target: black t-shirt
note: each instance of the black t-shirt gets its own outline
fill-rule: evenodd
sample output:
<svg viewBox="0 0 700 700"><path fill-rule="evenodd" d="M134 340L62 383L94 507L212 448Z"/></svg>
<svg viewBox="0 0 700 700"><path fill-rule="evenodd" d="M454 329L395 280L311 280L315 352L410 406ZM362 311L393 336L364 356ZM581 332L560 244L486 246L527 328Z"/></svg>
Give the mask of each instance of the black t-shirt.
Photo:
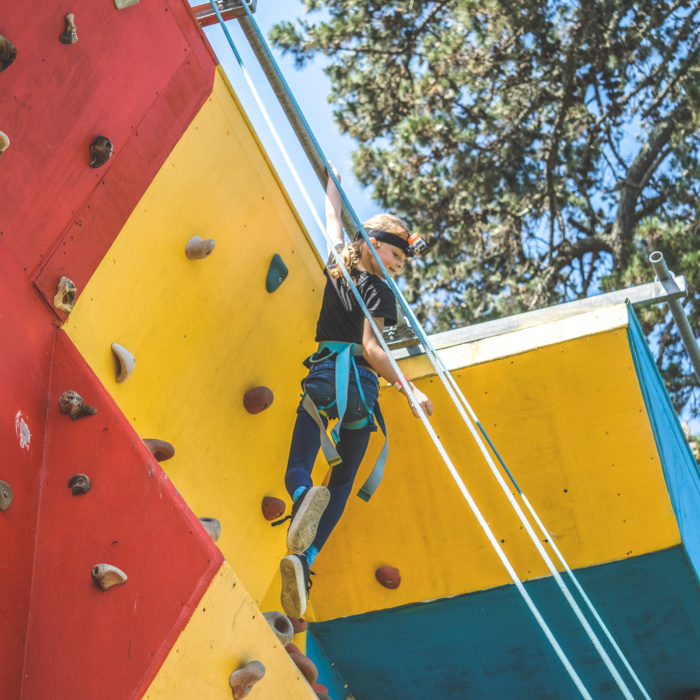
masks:
<svg viewBox="0 0 700 700"><path fill-rule="evenodd" d="M326 276L326 283L316 331L316 341L342 341L362 344L364 321L364 314L353 292L342 275L338 278L330 277L327 268L323 271ZM353 278L358 290L372 317L383 318L386 326L396 325L396 304L394 296L388 284L379 276L360 270L353 270Z"/></svg>

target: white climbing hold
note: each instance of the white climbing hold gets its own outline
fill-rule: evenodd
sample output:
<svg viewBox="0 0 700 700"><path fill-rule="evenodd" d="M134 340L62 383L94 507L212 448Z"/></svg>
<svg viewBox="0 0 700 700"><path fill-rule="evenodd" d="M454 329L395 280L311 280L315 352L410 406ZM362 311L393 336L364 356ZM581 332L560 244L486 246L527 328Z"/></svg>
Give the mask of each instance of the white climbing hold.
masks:
<svg viewBox="0 0 700 700"><path fill-rule="evenodd" d="M132 353L118 343L113 342L111 346L112 351L118 362L119 367L117 373L116 379L117 383L123 383L133 373L135 366L135 359Z"/></svg>
<svg viewBox="0 0 700 700"><path fill-rule="evenodd" d="M188 259L202 259L211 254L215 246L215 242L214 239L209 239L203 240L199 235L191 237L185 246L185 252Z"/></svg>

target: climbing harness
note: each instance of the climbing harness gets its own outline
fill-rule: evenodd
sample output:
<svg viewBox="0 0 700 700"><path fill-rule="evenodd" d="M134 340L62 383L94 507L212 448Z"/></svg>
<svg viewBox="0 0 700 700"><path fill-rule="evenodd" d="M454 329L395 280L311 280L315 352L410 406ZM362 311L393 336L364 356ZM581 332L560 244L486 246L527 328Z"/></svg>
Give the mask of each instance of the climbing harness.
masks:
<svg viewBox="0 0 700 700"><path fill-rule="evenodd" d="M352 430L364 428L368 425L374 425L372 416L384 435L384 444L369 476L358 493L359 497L366 501L370 499L381 481L388 452L388 437L384 420L377 401L371 410L365 399L355 358L362 356L362 345L338 341L321 341L316 352L303 363L310 368L321 362L334 360L335 370L335 399L325 406L316 406L305 388L302 397L302 406L320 428L321 448L328 463L331 468L338 466L342 461L336 447L340 439L340 428ZM347 405L348 389L352 370L359 394L366 413L363 418L350 422L344 421ZM337 422L331 431L332 441L328 435L321 416L329 418L328 412L335 405L337 413Z"/></svg>
<svg viewBox="0 0 700 700"><path fill-rule="evenodd" d="M332 179L341 196L343 224L347 230L356 230L366 242L388 284L394 293L410 326L414 329L421 344L500 486L561 591L625 698L631 700L633 696L570 592L495 464L475 426L491 447L527 508L543 532L547 532L492 443L463 394L436 351L376 252L322 151L282 75L247 5L243 3L246 15L240 19L240 24L274 90L320 181ZM244 65L214 1L210 0L215 13L246 80L276 143L320 230L324 235L337 265L353 293L396 374L402 379L409 402L420 419L457 486L521 596L581 695L587 699L591 696L529 595L462 479L403 376L381 333L377 327L329 236ZM585 594L584 599L644 697L649 700L649 695ZM557 555L578 589L582 590L572 572L547 533L545 538ZM423 245L418 244L417 251L422 255L427 248L421 238Z"/></svg>

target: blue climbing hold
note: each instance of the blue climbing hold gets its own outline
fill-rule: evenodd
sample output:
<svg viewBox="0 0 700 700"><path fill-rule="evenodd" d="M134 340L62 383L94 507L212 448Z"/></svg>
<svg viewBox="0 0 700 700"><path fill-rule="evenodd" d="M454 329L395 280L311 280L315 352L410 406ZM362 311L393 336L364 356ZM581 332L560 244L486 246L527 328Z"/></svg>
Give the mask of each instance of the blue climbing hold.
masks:
<svg viewBox="0 0 700 700"><path fill-rule="evenodd" d="M279 254L275 254L272 259L269 267L266 279L266 289L269 294L277 290L287 277L288 273L288 269Z"/></svg>

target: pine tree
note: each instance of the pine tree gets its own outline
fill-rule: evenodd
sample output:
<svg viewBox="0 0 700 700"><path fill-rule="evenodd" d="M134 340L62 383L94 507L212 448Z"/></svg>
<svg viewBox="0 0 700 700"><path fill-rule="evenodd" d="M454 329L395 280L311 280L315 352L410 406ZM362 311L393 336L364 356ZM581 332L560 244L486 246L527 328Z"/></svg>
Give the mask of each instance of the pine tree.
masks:
<svg viewBox="0 0 700 700"><path fill-rule="evenodd" d="M566 301L653 279L647 255L661 249L672 271L684 274L693 293L685 305L694 330L700 326L700 215L698 175L700 171L700 3L662 0L423 0L304 0L307 15L295 23L280 23L271 31L271 40L294 56L299 67L319 53L326 56L336 123L357 141L353 169L382 209L397 213L431 242L431 255L410 268L406 291L429 330L441 330ZM700 415L700 392L674 328L662 307L639 312L678 408Z"/></svg>

